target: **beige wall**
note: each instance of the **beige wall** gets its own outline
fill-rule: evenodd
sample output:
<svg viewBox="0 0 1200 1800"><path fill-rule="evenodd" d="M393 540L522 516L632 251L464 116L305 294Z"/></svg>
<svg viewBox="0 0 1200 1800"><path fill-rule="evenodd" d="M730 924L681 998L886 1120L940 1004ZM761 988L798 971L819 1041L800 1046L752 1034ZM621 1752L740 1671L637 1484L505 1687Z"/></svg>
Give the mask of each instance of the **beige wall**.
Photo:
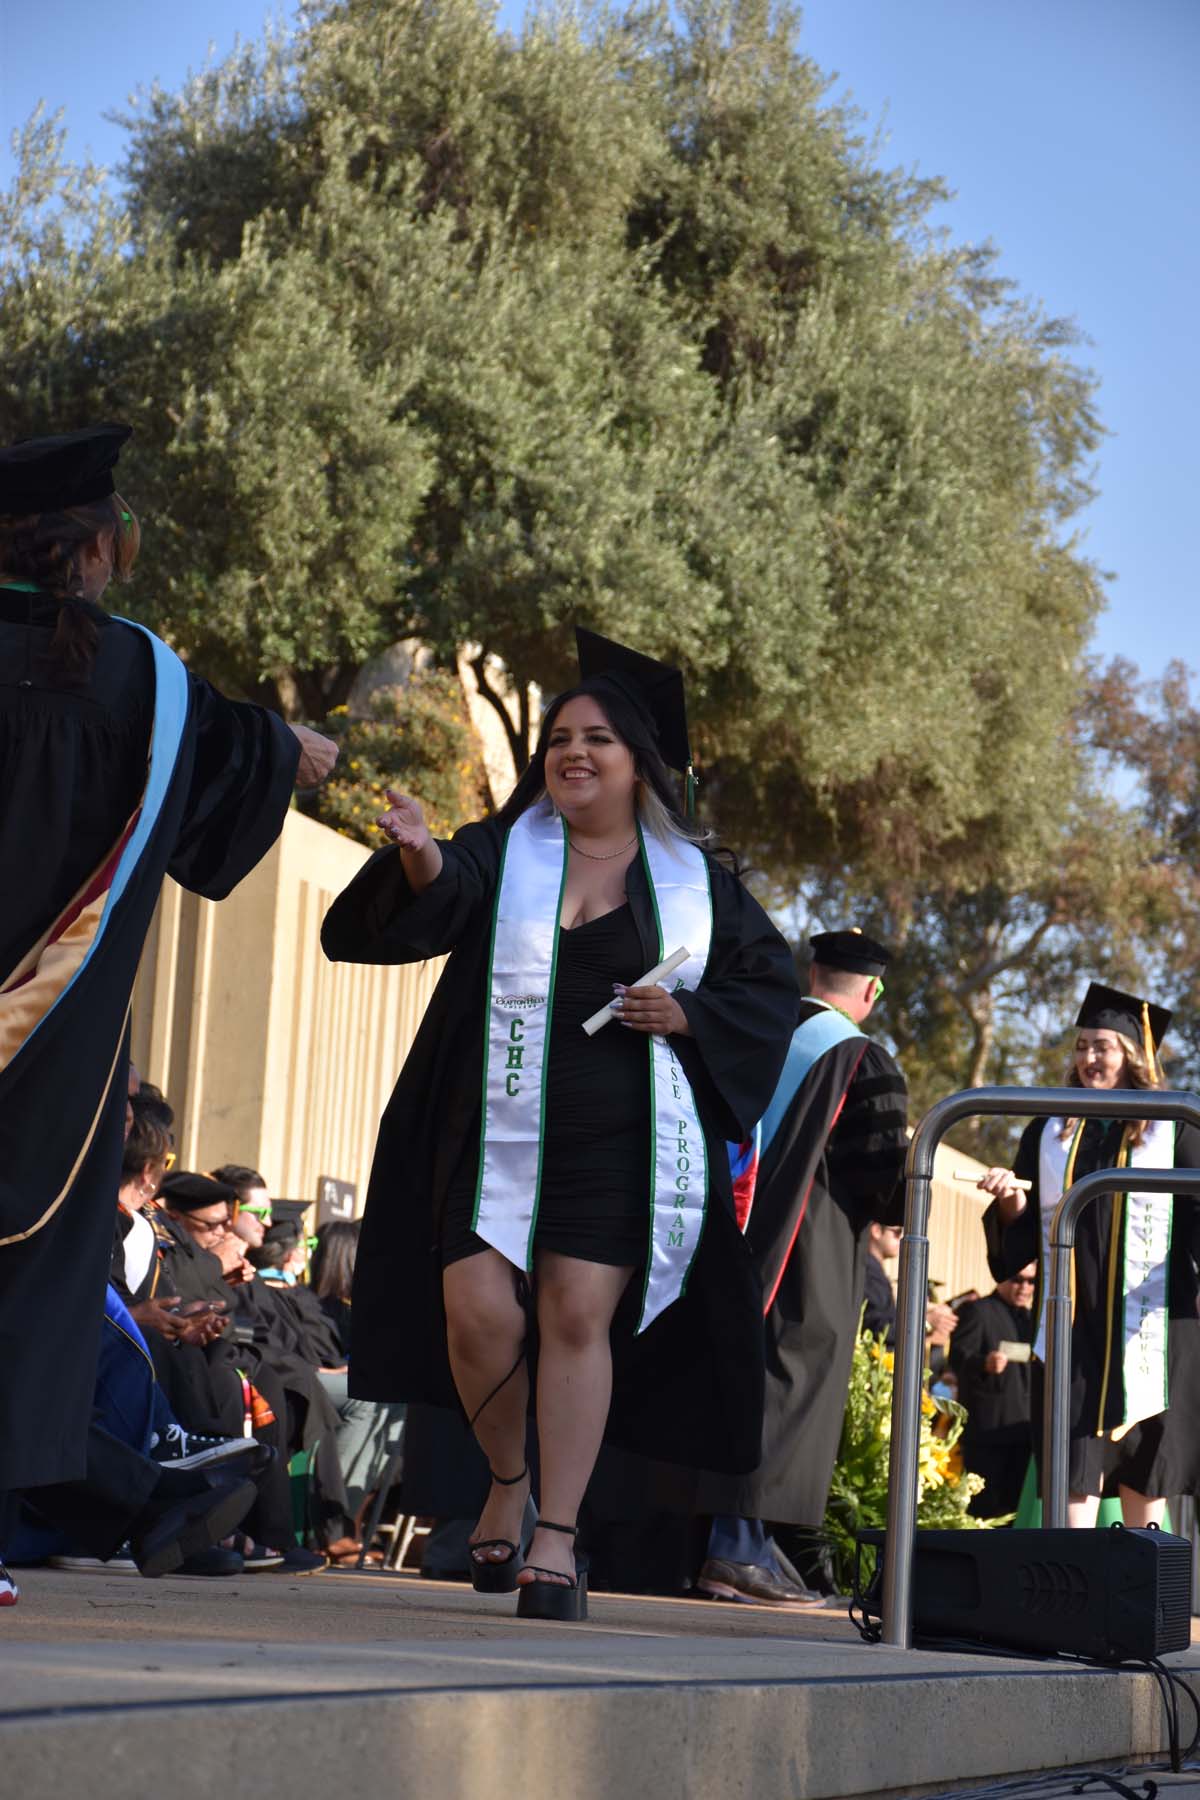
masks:
<svg viewBox="0 0 1200 1800"><path fill-rule="evenodd" d="M357 1182L362 1209L378 1121L440 971L440 964L398 968L328 964L319 947L319 926L327 906L368 858L366 849L293 810L273 850L227 901L210 904L166 882L145 948L133 1000L133 1056L143 1075L163 1088L176 1109L179 1166L204 1170L231 1160L259 1168L277 1195L314 1200L321 1174Z"/></svg>
<svg viewBox="0 0 1200 1800"><path fill-rule="evenodd" d="M968 1171L977 1176L983 1173L986 1166L943 1143L936 1150L929 1232L931 1277L940 1283L939 1297L947 1300L974 1287L985 1295L996 1285L987 1268L982 1219L989 1198L972 1186L952 1180L954 1171Z"/></svg>

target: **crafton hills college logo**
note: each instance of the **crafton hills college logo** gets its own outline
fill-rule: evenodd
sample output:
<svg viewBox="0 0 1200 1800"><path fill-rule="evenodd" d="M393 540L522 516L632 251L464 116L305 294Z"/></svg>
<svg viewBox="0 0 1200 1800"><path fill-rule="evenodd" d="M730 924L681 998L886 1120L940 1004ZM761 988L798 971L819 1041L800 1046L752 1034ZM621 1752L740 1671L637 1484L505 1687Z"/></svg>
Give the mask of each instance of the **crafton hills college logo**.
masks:
<svg viewBox="0 0 1200 1800"><path fill-rule="evenodd" d="M498 994L493 996L493 1005L498 1011L519 1014L532 1012L546 1005L548 995L510 995Z"/></svg>

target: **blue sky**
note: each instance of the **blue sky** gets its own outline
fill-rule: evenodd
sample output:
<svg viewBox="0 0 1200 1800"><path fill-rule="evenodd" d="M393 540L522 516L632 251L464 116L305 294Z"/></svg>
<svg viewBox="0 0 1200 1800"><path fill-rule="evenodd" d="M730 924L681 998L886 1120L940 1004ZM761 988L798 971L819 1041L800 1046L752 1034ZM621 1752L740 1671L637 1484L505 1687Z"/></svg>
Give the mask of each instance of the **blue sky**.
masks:
<svg viewBox="0 0 1200 1800"><path fill-rule="evenodd" d="M1002 270L1054 314L1074 317L1093 342L1082 355L1101 377L1100 409L1109 431L1095 474L1101 493L1083 521L1087 554L1116 576L1094 646L1098 653L1128 655L1152 676L1174 655L1200 668L1200 617L1195 606L1200 472L1193 425L1200 416L1200 369L1192 320L1200 287L1200 111L1194 99L1200 68L1200 0L818 0L804 6L803 47L866 114L866 129L882 128L884 161L945 178L957 195L942 216L956 238L998 245ZM258 33L268 12L289 20L295 8L252 0L117 0L105 16L84 0L0 0L0 115L5 125L0 180L12 174L6 134L42 99L65 108L72 153L119 161L123 135L101 116L156 78L175 87L190 68ZM521 6L506 0L501 17L515 23Z"/></svg>

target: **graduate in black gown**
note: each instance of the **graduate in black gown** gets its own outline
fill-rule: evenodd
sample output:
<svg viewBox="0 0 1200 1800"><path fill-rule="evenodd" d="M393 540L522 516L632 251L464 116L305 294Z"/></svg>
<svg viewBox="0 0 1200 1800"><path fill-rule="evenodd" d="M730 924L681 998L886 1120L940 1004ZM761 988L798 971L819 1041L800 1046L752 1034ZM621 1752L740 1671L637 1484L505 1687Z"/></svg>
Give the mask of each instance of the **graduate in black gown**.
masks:
<svg viewBox="0 0 1200 1800"><path fill-rule="evenodd" d="M799 1000L788 947L741 883L680 813L663 757L680 770L689 762L679 674L581 632L585 680L547 709L533 762L501 813L435 843L415 803L398 796L382 823L396 846L379 852L329 911L323 930L325 953L338 960L400 964L452 953L382 1123L355 1270L350 1392L364 1398L464 1407L494 1477L474 1538L473 1581L496 1592L518 1588L525 1616L583 1617L570 1540L601 1440L645 1454L732 1469L750 1468L758 1457L762 1398L761 1291L735 1221L725 1140L745 1138L774 1090ZM524 1567L519 1533L530 1481L525 1452L531 1361L536 1365L541 1521ZM664 986L639 980L678 948L691 951ZM591 1036L582 1026L596 1012L612 1021Z"/></svg>
<svg viewBox="0 0 1200 1800"><path fill-rule="evenodd" d="M704 1479L690 1504L716 1515L709 1560L721 1564L719 1590L749 1582L757 1598L764 1588L763 1574L774 1574L779 1590L774 1597L794 1604L803 1597L772 1563L774 1544L759 1523L759 1560L740 1571L729 1547L751 1556L746 1522L773 1522L817 1531L821 1527L840 1436L853 1350L863 1298L868 1225L874 1220L898 1224L902 1218L907 1096L904 1080L892 1056L862 1029L881 989L890 951L854 929L813 937L809 985L780 1082L762 1120L759 1177L745 1235L763 1280L766 1336L766 1405L761 1458L754 1471L734 1482ZM708 1588L713 1572L707 1563L700 1576Z"/></svg>
<svg viewBox="0 0 1200 1800"><path fill-rule="evenodd" d="M1094 1525L1100 1497L1118 1491L1127 1526L1161 1521L1166 1498L1200 1489L1200 1198L1140 1195L1099 1197L1080 1215L1074 1252L1069 1507L1071 1525ZM1024 1130L1012 1170L991 1168L978 1184L996 1197L983 1217L992 1274L1004 1281L1032 1262L1038 1265L1033 1381L1033 1450L1040 1454L1045 1279L1049 1262L1046 1235L1054 1207L1073 1181L1102 1167L1200 1167L1200 1132L1190 1124L1089 1120L1035 1120ZM1167 1010L1093 982L1078 1015L1068 1084L1094 1091L1162 1087L1156 1053L1172 1016Z"/></svg>
<svg viewBox="0 0 1200 1800"><path fill-rule="evenodd" d="M254 866L280 832L293 785L323 779L337 753L326 741L253 706L228 702L147 630L114 618L97 604L111 576L128 578L139 543L138 523L114 489L113 468L129 428L102 426L0 449L0 964L0 1490L60 1487L95 1469L88 1431L126 1117L127 1014L142 942L165 874L208 899L222 899Z"/></svg>

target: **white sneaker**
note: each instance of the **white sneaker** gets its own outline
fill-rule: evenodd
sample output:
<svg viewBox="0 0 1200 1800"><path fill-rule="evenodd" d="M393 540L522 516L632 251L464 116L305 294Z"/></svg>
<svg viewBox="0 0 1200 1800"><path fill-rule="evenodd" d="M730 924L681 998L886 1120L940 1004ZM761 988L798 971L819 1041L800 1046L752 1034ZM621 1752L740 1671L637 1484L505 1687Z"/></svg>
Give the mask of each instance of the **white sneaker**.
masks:
<svg viewBox="0 0 1200 1800"><path fill-rule="evenodd" d="M112 1574L137 1574L138 1570L131 1553L130 1547L127 1543L120 1546L113 1556L107 1560L81 1555L56 1555L48 1558L48 1567L78 1572L97 1571Z"/></svg>

